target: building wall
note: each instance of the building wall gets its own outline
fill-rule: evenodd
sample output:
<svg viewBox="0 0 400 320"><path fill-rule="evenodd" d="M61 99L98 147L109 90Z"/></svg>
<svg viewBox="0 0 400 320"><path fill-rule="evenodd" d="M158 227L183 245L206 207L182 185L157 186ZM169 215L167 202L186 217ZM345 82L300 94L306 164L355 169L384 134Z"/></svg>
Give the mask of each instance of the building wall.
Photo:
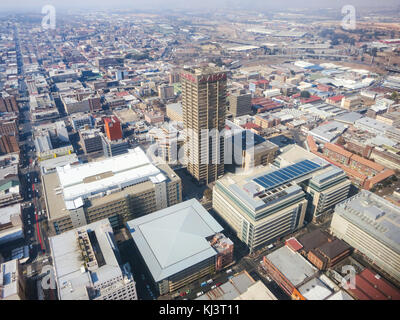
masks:
<svg viewBox="0 0 400 320"><path fill-rule="evenodd" d="M205 73L201 76L197 76L197 80L189 80L196 75L189 73L185 73L181 75L182 85L182 104L184 128L191 131L194 134L187 134L185 146L185 154L187 158L187 168L190 174L198 181L203 184L207 184L216 180L224 174L224 143L223 139L214 139L210 141L205 135L201 135L202 131L216 129L219 133L225 128L226 106L226 73L220 72L221 80L213 80L213 75L210 76ZM202 76L205 80L201 81Z"/></svg>
<svg viewBox="0 0 400 320"><path fill-rule="evenodd" d="M0 121L0 135L14 135L18 134L18 128L17 123L14 119L14 121L8 121L4 122Z"/></svg>
<svg viewBox="0 0 400 320"><path fill-rule="evenodd" d="M112 120L108 119L105 119L104 123L105 127L105 132L109 140L113 141L122 139L122 130L120 122L115 118L114 116Z"/></svg>
<svg viewBox="0 0 400 320"><path fill-rule="evenodd" d="M16 98L13 96L2 98L4 97L0 97L0 112L19 112L18 103L17 105Z"/></svg>
<svg viewBox="0 0 400 320"><path fill-rule="evenodd" d="M334 235L343 240L356 249L365 255L370 259L379 267L395 278L400 282L400 255L386 245L375 238L338 214L336 212L333 216L331 224L331 231Z"/></svg>
<svg viewBox="0 0 400 320"><path fill-rule="evenodd" d="M229 112L235 116L236 117L244 115L251 113L251 94L244 94L236 95L238 94L233 94L229 96Z"/></svg>
<svg viewBox="0 0 400 320"><path fill-rule="evenodd" d="M178 273L166 279L166 284L162 281L158 285L159 291L161 295L169 293L177 290L199 279L211 274L215 273L215 256L205 260Z"/></svg>
<svg viewBox="0 0 400 320"><path fill-rule="evenodd" d="M350 180L346 179L344 181L330 182L334 184L329 187L321 189L319 189L312 184L306 187L306 191L309 196L309 204L307 218L308 221L314 221L318 216L332 208L338 203L346 199L347 199L350 189L351 184Z"/></svg>
<svg viewBox="0 0 400 320"><path fill-rule="evenodd" d="M15 136L9 135L11 136L7 136L3 135L5 136L0 136L0 154L19 153L20 150L19 149L18 142Z"/></svg>
<svg viewBox="0 0 400 320"><path fill-rule="evenodd" d="M155 186L150 183L146 183L142 184L141 188L129 187L120 192L119 197L112 196L113 200L107 201L107 196L100 199L89 200L85 202L84 211L85 224L89 224L96 221L108 218L113 228L120 228L125 222L130 220L176 204L182 202L182 193L181 180L177 179L160 185L158 188L164 188L162 202L157 198L158 194L156 193ZM71 212L64 216L51 220L49 224L52 235L61 233L75 228L77 223L76 212ZM83 218L80 218L80 219L83 224Z"/></svg>
<svg viewBox="0 0 400 320"><path fill-rule="evenodd" d="M247 245L251 251L255 250L282 236L294 231L303 225L307 206L307 202L303 197L296 200L292 199L284 199L279 205L283 206L277 211L273 212L265 217L258 220L256 220L236 204L240 201L239 199L233 200L235 196L226 194L227 191L217 182L213 189L213 208L236 233L237 237ZM263 212L272 209L267 207L263 209ZM292 205L290 200L296 201ZM251 214L255 217L255 211ZM262 214L262 211L257 214Z"/></svg>

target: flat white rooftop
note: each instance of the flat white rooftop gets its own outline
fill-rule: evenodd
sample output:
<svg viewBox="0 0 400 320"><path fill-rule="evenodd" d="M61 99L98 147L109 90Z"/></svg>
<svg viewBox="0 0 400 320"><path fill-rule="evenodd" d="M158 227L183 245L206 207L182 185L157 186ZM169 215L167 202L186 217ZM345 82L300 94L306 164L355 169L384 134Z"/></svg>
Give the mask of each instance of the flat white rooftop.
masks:
<svg viewBox="0 0 400 320"><path fill-rule="evenodd" d="M151 163L149 159L141 148L138 147L134 149L129 149L128 153L103 160L74 166L68 165L56 168L66 205L70 201L81 201L81 200L97 194L126 187L150 180L154 183L164 182L166 178L156 166Z"/></svg>
<svg viewBox="0 0 400 320"><path fill-rule="evenodd" d="M122 275L122 271L115 254L116 247L112 237L113 232L108 219L104 219L77 229L72 230L50 238L49 239L58 290L59 299L64 300L85 300L89 299L86 287L92 287L97 285L114 279ZM78 237L77 230L82 231L94 231L96 236L101 253L104 258L105 264L92 271L86 271L82 268L83 264L81 251L78 244Z"/></svg>

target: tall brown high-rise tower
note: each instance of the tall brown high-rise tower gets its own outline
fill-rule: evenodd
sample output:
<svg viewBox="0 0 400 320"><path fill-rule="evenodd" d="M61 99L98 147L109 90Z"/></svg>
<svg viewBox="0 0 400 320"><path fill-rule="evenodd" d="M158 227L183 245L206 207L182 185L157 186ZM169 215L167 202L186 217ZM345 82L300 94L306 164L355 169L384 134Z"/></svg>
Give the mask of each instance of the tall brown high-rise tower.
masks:
<svg viewBox="0 0 400 320"><path fill-rule="evenodd" d="M207 184L216 180L224 174L224 141L223 137L219 135L225 128L226 105L226 95L227 73L216 68L207 67L203 68L186 69L181 73L182 93L182 101L184 128L186 132L185 151L187 162L187 168L190 174L202 184Z"/></svg>

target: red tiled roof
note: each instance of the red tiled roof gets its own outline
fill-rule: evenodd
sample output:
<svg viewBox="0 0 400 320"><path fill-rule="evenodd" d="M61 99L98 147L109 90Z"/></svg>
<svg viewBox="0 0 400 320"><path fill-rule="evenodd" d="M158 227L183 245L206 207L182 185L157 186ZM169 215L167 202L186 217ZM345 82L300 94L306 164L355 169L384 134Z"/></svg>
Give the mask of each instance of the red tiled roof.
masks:
<svg viewBox="0 0 400 320"><path fill-rule="evenodd" d="M250 122L245 123L247 124L242 125L243 128L248 129L260 129L262 128L258 125Z"/></svg>
<svg viewBox="0 0 400 320"><path fill-rule="evenodd" d="M376 184L377 183L395 174L396 173L392 170L384 170L384 171L379 173L367 181L368 185L369 188Z"/></svg>
<svg viewBox="0 0 400 320"><path fill-rule="evenodd" d="M354 296L359 300L371 300L371 298L365 294L360 290L357 288L353 289L349 289L349 290L353 295Z"/></svg>
<svg viewBox="0 0 400 320"><path fill-rule="evenodd" d="M351 152L347 151L341 147L337 145L331 143L327 143L324 145L324 149L325 148L332 151L342 155L346 157L346 158L350 158L353 154Z"/></svg>
<svg viewBox="0 0 400 320"><path fill-rule="evenodd" d="M307 103L313 102L321 100L321 98L317 96L312 95L312 96L309 97L311 98L301 98L300 100L301 102L306 104Z"/></svg>
<svg viewBox="0 0 400 320"><path fill-rule="evenodd" d="M356 275L355 282L356 284L356 288L360 290L369 297L373 300L387 300L387 297L381 292L375 288L372 284L367 281L362 277L360 275Z"/></svg>
<svg viewBox="0 0 400 320"><path fill-rule="evenodd" d="M389 297L393 300L400 300L400 290L396 289L382 278L376 278L374 274L371 270L367 269L364 269L360 274L361 277L370 283L387 297L389 298Z"/></svg>
<svg viewBox="0 0 400 320"><path fill-rule="evenodd" d="M269 84L269 81L264 79L261 79L255 82L256 85L263 84Z"/></svg>
<svg viewBox="0 0 400 320"><path fill-rule="evenodd" d="M304 247L298 242L296 238L293 237L291 238L287 240L286 239L285 245L289 247L293 250L296 251L297 251Z"/></svg>
<svg viewBox="0 0 400 320"><path fill-rule="evenodd" d="M308 146L311 151L317 151L317 146L312 136L310 135L308 136L307 137L307 142Z"/></svg>
<svg viewBox="0 0 400 320"><path fill-rule="evenodd" d="M117 92L115 95L119 97L121 97L129 95L129 93L125 91L121 92Z"/></svg>
<svg viewBox="0 0 400 320"><path fill-rule="evenodd" d="M341 101L344 97L343 95L337 95L339 96L335 96L327 98L327 100L331 100L335 102L337 102Z"/></svg>
<svg viewBox="0 0 400 320"><path fill-rule="evenodd" d="M385 169L385 167L379 164L372 161L366 159L355 154L354 153L351 157L351 160L353 160L362 164L379 172Z"/></svg>

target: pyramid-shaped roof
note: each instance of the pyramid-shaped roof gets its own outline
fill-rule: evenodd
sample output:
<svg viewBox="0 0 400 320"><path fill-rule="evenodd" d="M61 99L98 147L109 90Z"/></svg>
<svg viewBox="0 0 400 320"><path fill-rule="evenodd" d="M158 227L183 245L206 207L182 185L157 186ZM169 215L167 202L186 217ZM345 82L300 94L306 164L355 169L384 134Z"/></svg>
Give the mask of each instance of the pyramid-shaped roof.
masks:
<svg viewBox="0 0 400 320"><path fill-rule="evenodd" d="M155 281L159 281L164 279L211 257L216 255L216 251L211 246L206 238L224 230L206 210L205 210L197 200L192 199L165 209L161 210L137 219L132 220L127 223L129 230Z"/></svg>

